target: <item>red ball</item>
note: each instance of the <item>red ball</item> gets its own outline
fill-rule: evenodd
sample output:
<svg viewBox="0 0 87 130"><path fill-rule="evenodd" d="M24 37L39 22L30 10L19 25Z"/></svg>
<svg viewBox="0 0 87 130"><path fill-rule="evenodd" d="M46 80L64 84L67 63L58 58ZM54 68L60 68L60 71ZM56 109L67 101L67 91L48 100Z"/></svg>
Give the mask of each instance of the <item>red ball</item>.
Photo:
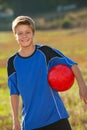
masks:
<svg viewBox="0 0 87 130"><path fill-rule="evenodd" d="M74 82L74 75L71 69L71 68L66 65L62 64L58 64L60 65L57 65L51 68L48 73L48 80L49 84L54 90L58 91L62 92L60 91L65 91L69 89L70 89Z"/></svg>

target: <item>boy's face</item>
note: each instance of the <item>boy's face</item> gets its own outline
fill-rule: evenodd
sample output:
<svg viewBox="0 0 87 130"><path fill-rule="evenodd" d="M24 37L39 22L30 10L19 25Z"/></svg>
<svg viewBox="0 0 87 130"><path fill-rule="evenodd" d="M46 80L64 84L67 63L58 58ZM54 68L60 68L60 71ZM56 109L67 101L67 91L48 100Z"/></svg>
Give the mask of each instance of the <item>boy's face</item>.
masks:
<svg viewBox="0 0 87 130"><path fill-rule="evenodd" d="M30 46L33 42L34 35L30 26L28 25L27 25L21 24L23 25L18 25L16 28L15 33L15 37L17 41L21 47L26 47Z"/></svg>

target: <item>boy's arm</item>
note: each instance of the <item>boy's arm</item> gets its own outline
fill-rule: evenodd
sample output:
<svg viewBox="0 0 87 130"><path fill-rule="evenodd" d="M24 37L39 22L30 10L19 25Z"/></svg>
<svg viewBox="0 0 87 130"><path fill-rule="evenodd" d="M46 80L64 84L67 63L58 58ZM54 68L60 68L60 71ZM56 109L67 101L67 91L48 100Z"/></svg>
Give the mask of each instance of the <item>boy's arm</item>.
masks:
<svg viewBox="0 0 87 130"><path fill-rule="evenodd" d="M18 119L18 115L19 101L19 96L15 94L16 95L11 95L11 103L13 114L13 130L21 130L21 127Z"/></svg>
<svg viewBox="0 0 87 130"><path fill-rule="evenodd" d="M82 98L87 105L87 87L83 78L80 70L78 66L79 65L73 64L75 65L71 65L73 66L71 67L77 81L79 88L79 93L81 98L81 100Z"/></svg>

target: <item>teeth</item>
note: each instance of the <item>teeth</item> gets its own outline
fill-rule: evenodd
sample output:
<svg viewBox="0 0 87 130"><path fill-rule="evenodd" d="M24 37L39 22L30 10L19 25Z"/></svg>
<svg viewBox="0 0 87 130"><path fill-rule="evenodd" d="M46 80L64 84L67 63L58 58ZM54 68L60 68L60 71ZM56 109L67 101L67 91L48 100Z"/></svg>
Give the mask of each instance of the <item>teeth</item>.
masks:
<svg viewBox="0 0 87 130"><path fill-rule="evenodd" d="M27 40L24 41L23 39L23 42L27 42Z"/></svg>

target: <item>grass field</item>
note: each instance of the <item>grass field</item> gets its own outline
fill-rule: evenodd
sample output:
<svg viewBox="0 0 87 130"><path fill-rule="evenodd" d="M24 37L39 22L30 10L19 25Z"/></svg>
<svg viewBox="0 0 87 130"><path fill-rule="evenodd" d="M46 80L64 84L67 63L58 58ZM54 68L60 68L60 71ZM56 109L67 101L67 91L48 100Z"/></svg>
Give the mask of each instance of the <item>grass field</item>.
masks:
<svg viewBox="0 0 87 130"><path fill-rule="evenodd" d="M87 84L87 31L86 31L83 29L75 29L73 30L61 30L43 31L37 31L34 41L35 43L42 44L47 44L53 47L55 47L74 60L78 63L82 72L84 78ZM12 130L12 120L10 103L9 98L9 91L7 85L7 77L6 64L8 57L17 51L18 47L18 45L14 39L14 38L11 32L0 32L0 130ZM67 109L70 114L70 118L69 119L72 126L73 130L87 130L87 106L80 100L77 83L76 80L72 88L69 90L63 93L60 93L61 96Z"/></svg>

